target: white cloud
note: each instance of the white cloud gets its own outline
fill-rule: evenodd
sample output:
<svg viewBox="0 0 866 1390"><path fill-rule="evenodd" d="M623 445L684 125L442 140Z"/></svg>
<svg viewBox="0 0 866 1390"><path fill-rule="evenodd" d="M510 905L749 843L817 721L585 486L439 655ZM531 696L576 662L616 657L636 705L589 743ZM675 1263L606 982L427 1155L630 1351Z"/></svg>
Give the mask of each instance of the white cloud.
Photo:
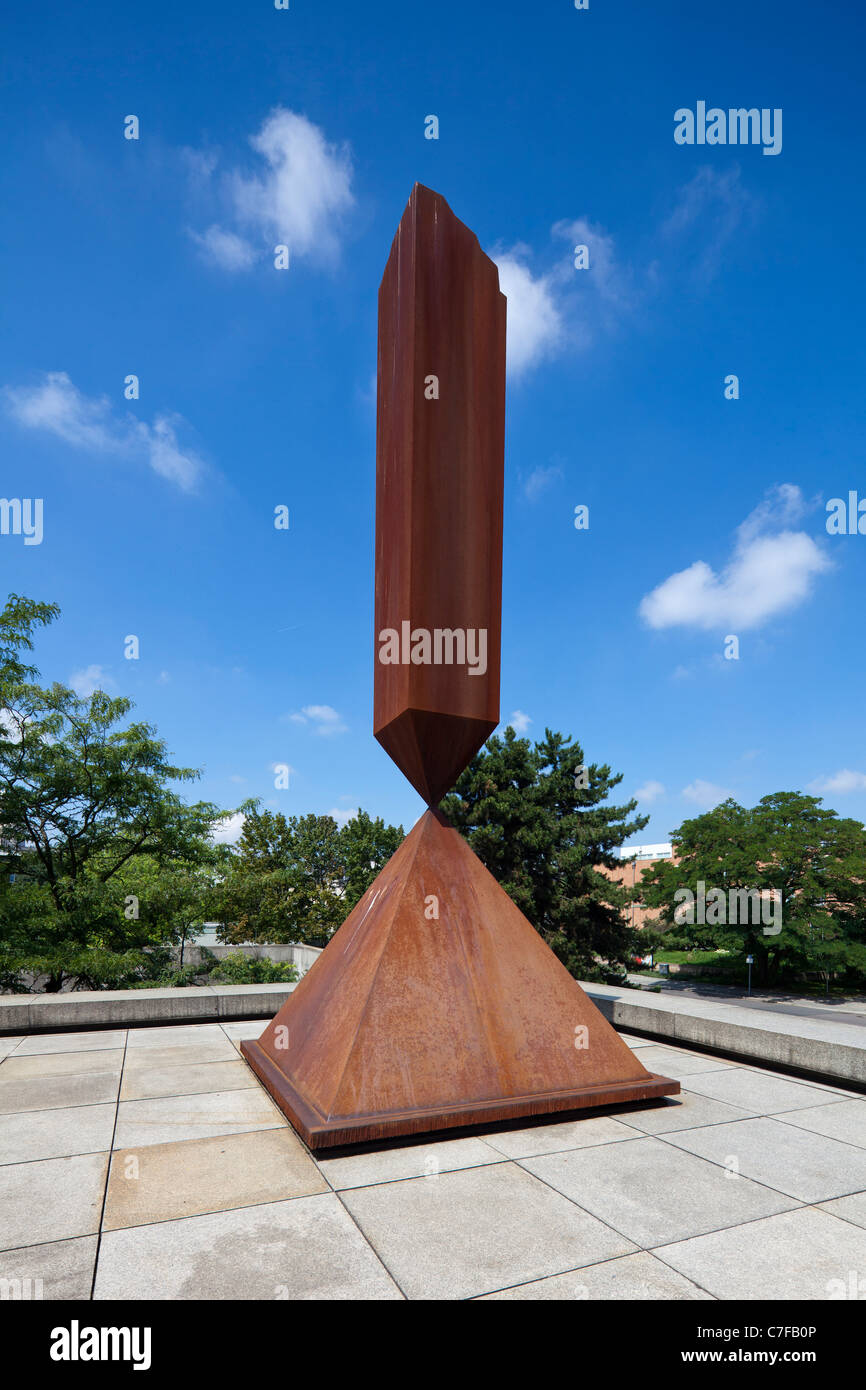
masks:
<svg viewBox="0 0 866 1390"><path fill-rule="evenodd" d="M525 734L533 720L529 716L519 709L511 713L507 723L519 735Z"/></svg>
<svg viewBox="0 0 866 1390"><path fill-rule="evenodd" d="M216 225L211 225L202 235L192 230L189 234L199 247L205 259L228 271L248 270L254 263L258 255L252 245L234 232L226 230Z"/></svg>
<svg viewBox="0 0 866 1390"><path fill-rule="evenodd" d="M355 807L350 809L334 808L325 813L335 820L338 826L342 826L359 814L359 808Z"/></svg>
<svg viewBox="0 0 866 1390"><path fill-rule="evenodd" d="M733 796L733 792L728 789L716 785L702 779L698 779L682 789L681 795L686 799L694 803L703 810L710 810Z"/></svg>
<svg viewBox="0 0 866 1390"><path fill-rule="evenodd" d="M41 384L31 387L5 387L3 393L9 412L19 425L29 429L46 430L74 446L108 452L117 446L116 428L111 424L111 407L107 397L89 399L77 390L66 372L50 372L44 374Z"/></svg>
<svg viewBox="0 0 866 1390"><path fill-rule="evenodd" d="M733 633L757 627L772 617L803 602L811 592L814 577L830 568L830 561L812 538L802 531L783 529L773 535L762 534L771 527L787 527L806 508L798 488L786 484L776 489L749 515L739 528L731 560L719 575L704 561L700 560L670 576L642 599L638 610L649 627L660 629L679 625L711 629L728 628Z"/></svg>
<svg viewBox="0 0 866 1390"><path fill-rule="evenodd" d="M300 713L296 712L288 716L291 721L302 724L311 723L316 733L323 736L331 736L346 732L348 727L336 710L327 705L307 705Z"/></svg>
<svg viewBox="0 0 866 1390"><path fill-rule="evenodd" d="M676 201L670 214L660 227L660 238L668 244L668 253L676 256L677 270L685 272L702 286L707 286L723 266L728 244L744 223L753 219L758 209L758 203L740 182L740 170L738 166L720 172L708 166L700 167L691 180L677 190Z"/></svg>
<svg viewBox="0 0 866 1390"><path fill-rule="evenodd" d="M548 271L534 275L528 263L531 249L521 243L508 250L493 249L490 254L500 271L500 286L507 299L507 371L515 377L568 348L586 351L599 335L613 331L623 314L633 307L632 275L618 260L612 236L585 217L558 220L551 228L552 239L569 243L566 255L557 246L553 264ZM588 250L588 268L577 269L574 264L574 247L584 244Z"/></svg>
<svg viewBox="0 0 866 1390"><path fill-rule="evenodd" d="M742 522L737 531L738 540L747 543L768 529L787 529L799 522L810 510L799 488L792 484L781 484L769 490L765 497Z"/></svg>
<svg viewBox="0 0 866 1390"><path fill-rule="evenodd" d="M69 684L73 691L81 698L87 698L97 690L105 691L115 683L108 677L100 665L92 664L86 668L73 673L69 679Z"/></svg>
<svg viewBox="0 0 866 1390"><path fill-rule="evenodd" d="M844 795L859 791L866 791L866 773L859 772L848 769L843 769L830 776L817 779L810 784L810 790L817 793L827 793L837 795Z"/></svg>
<svg viewBox="0 0 866 1390"><path fill-rule="evenodd" d="M488 252L499 267L501 288L508 301L507 370L514 378L567 349L586 351L601 338L615 334L624 320L637 312L661 290L684 275L700 289L705 289L723 265L732 240L755 217L760 203L742 186L738 167L719 172L707 166L677 190L669 216L647 228L648 246L630 262L621 258L613 235L586 216L559 219L550 227L553 241L567 243L567 254L558 247L552 261L547 247L546 267L534 274L529 264L530 248L523 244ZM575 267L575 247L586 246L589 264L581 268Z"/></svg>
<svg viewBox="0 0 866 1390"><path fill-rule="evenodd" d="M556 351L563 339L563 325L561 313L554 301L554 284L551 276L534 277L525 262L526 247L516 247L510 252L492 255L499 269L500 287L507 300L506 366L511 375L518 376Z"/></svg>
<svg viewBox="0 0 866 1390"><path fill-rule="evenodd" d="M48 432L75 448L86 449L119 459L146 461L155 472L187 491L193 490L203 470L202 460L191 450L180 447L176 431L186 425L178 414L156 416L152 425L132 416L120 417L113 409L107 397L89 398L76 387L66 372L44 373L41 384L30 387L5 387L2 392L9 413L21 427Z"/></svg>
<svg viewBox="0 0 866 1390"><path fill-rule="evenodd" d="M348 145L329 144L322 130L301 114L279 106L271 111L249 143L259 158L258 169L232 169L222 181L229 219L236 225L230 228L214 223L203 233L191 233L204 257L228 271L247 270L259 254L252 242L237 229L248 231L269 255L275 244L287 244L291 256L332 263L338 256L346 216L356 203L352 190L352 163ZM198 193L212 174L215 163L203 157L189 162Z"/></svg>
<svg viewBox="0 0 866 1390"><path fill-rule="evenodd" d="M597 295L611 304L625 307L630 298L626 274L618 261L613 237L597 225L592 223L584 216L573 221L561 220L553 225L552 234L569 242L570 247L569 258L566 269L569 276L575 275L575 283L578 287ZM588 247L588 268L576 272L573 259L574 249L578 245Z"/></svg>
<svg viewBox="0 0 866 1390"><path fill-rule="evenodd" d="M150 466L161 476L175 483L187 492L192 490L202 470L202 462L194 452L182 449L178 444L176 428L183 423L180 416L161 415L156 417L152 427L142 425Z"/></svg>
<svg viewBox="0 0 866 1390"><path fill-rule="evenodd" d="M548 467L537 466L529 476L523 485L524 496L531 502L536 501L555 481L563 477L563 470L556 464Z"/></svg>
<svg viewBox="0 0 866 1390"><path fill-rule="evenodd" d="M637 789L634 795L640 801L644 801L650 803L656 800L665 793L665 785L655 780L649 780Z"/></svg>
<svg viewBox="0 0 866 1390"><path fill-rule="evenodd" d="M211 837L214 843L236 843L242 832L246 817L240 812L236 812L221 821L212 832Z"/></svg>

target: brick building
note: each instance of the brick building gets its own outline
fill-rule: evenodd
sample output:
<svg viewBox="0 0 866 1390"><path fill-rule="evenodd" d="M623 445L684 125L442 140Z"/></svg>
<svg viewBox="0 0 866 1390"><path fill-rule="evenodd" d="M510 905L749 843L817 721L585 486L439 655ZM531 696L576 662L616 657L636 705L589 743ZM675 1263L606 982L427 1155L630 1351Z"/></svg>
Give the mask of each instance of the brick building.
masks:
<svg viewBox="0 0 866 1390"><path fill-rule="evenodd" d="M639 887L643 875L649 872L660 860L670 860L674 858L671 843L662 843L622 847L619 852L620 864L614 870L600 867L599 871L615 881L629 888ZM653 911L637 901L628 907L628 919L631 926L638 929L644 926Z"/></svg>

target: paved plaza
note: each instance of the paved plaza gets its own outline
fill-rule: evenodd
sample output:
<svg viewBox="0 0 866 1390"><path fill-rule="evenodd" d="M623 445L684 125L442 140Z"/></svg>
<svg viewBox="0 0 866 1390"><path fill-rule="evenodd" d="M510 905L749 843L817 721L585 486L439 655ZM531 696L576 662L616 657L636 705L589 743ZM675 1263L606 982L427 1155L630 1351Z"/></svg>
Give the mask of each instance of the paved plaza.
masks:
<svg viewBox="0 0 866 1390"><path fill-rule="evenodd" d="M0 1279L29 1281L47 1299L758 1299L866 1297L866 1100L860 1094L678 1047L627 1036L646 1068L681 1080L681 1096L564 1121L321 1159L312 1158L239 1055L238 1042L262 1034L259 1021L0 1037Z"/></svg>

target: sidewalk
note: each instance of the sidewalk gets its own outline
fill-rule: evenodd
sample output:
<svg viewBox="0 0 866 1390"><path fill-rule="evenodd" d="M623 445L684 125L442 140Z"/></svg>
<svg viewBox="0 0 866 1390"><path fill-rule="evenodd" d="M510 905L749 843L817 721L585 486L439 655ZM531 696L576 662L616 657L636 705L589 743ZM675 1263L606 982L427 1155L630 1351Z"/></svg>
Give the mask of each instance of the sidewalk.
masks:
<svg viewBox="0 0 866 1390"><path fill-rule="evenodd" d="M766 1069L629 1037L646 1067L681 1079L681 1096L595 1115L316 1160L305 1148L237 1053L240 1038L259 1036L262 1023L230 1023L0 1038L0 1280L40 1280L45 1299L269 1299L827 1299L866 1272L866 1100L843 1088L793 1080Z"/></svg>

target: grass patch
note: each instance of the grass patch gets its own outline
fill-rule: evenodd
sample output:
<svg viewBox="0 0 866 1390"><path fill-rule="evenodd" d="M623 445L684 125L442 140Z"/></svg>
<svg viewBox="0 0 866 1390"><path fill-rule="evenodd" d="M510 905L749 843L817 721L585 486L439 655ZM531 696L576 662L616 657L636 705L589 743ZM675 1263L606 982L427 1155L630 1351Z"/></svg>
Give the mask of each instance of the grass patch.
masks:
<svg viewBox="0 0 866 1390"><path fill-rule="evenodd" d="M715 963L731 959L725 951L706 949L705 950L695 949L693 950L680 950L658 951L654 953L654 963L697 964L704 964Z"/></svg>

